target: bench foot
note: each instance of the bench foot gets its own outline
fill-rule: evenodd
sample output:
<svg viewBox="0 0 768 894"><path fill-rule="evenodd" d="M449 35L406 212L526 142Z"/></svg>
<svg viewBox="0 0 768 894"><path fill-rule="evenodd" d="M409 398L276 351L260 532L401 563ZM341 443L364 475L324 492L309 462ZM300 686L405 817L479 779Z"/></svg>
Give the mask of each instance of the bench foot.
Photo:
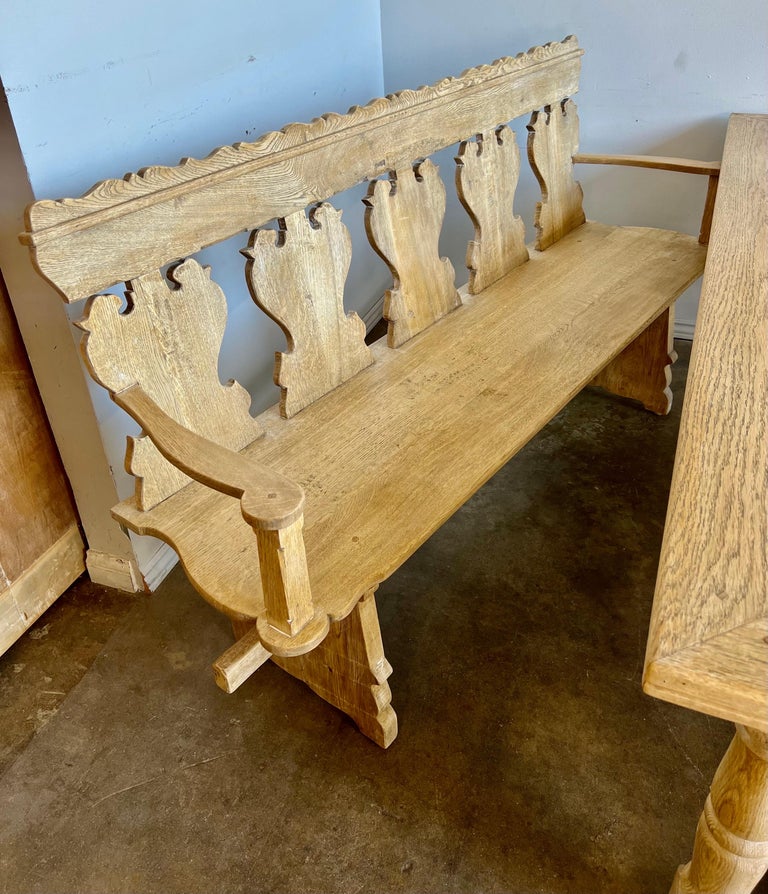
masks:
<svg viewBox="0 0 768 894"><path fill-rule="evenodd" d="M388 747L397 736L397 717L391 705L391 692L387 679L393 671L384 654L374 596L371 590L358 603L349 615L340 621L331 624L330 631L322 643L310 652L297 657L287 658L271 657L275 663L293 676L303 681L322 698L352 718L362 733L384 748Z"/></svg>
<svg viewBox="0 0 768 894"><path fill-rule="evenodd" d="M658 317L590 382L616 395L640 401L646 409L658 415L667 415L672 407L671 376L671 366L677 358L673 345L674 312L671 306Z"/></svg>
<svg viewBox="0 0 768 894"><path fill-rule="evenodd" d="M692 860L677 870L670 894L750 894L768 868L768 735L737 725L737 732L715 775L711 789L697 827Z"/></svg>

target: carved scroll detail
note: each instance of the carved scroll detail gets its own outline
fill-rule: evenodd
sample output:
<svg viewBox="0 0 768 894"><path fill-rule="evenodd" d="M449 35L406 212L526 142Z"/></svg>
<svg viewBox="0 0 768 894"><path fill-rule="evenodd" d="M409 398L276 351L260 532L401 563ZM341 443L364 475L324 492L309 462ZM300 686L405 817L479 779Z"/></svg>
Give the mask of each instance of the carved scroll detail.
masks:
<svg viewBox="0 0 768 894"><path fill-rule="evenodd" d="M275 382L282 388L281 411L283 416L290 417L373 362L372 354L365 344L365 325L356 313L343 314L343 290L351 259L351 243L348 231L341 222L341 213L327 203L311 211L309 221L302 210L280 220L280 235L273 230L255 230L244 254L248 259L246 274L251 292L258 305L282 327L288 342L288 351L276 355Z"/></svg>
<svg viewBox="0 0 768 894"><path fill-rule="evenodd" d="M520 155L514 132L506 125L476 136L476 141L461 142L457 159L456 184L460 201L472 219L476 237L468 245L466 265L470 271L469 293L478 293L529 258L525 242L525 227L521 218L513 214L513 202L520 169Z"/></svg>
<svg viewBox="0 0 768 894"><path fill-rule="evenodd" d="M86 333L83 346L84 357L94 378L113 394L137 382L160 407L182 425L222 445L238 451L261 435L260 425L249 415L250 395L235 381L223 386L218 379L217 362L226 321L226 300L220 288L210 279L210 269L189 258L169 272L175 287L169 286L159 271L141 276L128 284L129 309L121 314L121 298L112 294L94 296L89 300L83 320L78 324ZM164 459L148 437L129 438L126 466L136 478L136 496L140 509L150 509L188 483L190 479Z"/></svg>
<svg viewBox="0 0 768 894"><path fill-rule="evenodd" d="M572 157L578 152L579 126L576 105L569 99L557 105L545 107L544 112L534 112L529 125L528 153L530 164L542 190L542 202L537 205L535 220L537 232L536 249L544 250L584 222L583 195L580 184L574 180Z"/></svg>
<svg viewBox="0 0 768 894"><path fill-rule="evenodd" d="M438 243L446 203L445 190L435 165L428 159L414 168L402 168L390 173L390 179L371 182L366 200L366 227L371 244L388 265L393 275L394 287L385 295L384 316L389 321L388 340L390 347L397 347L458 306L461 300L455 286L455 272L449 260L439 256Z"/></svg>

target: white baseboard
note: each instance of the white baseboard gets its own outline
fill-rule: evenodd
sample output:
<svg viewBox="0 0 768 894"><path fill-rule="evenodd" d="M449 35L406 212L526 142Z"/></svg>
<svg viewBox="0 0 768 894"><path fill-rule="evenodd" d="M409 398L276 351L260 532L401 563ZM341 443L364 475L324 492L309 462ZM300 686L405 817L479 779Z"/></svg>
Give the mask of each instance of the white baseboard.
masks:
<svg viewBox="0 0 768 894"><path fill-rule="evenodd" d="M383 318L384 299L385 301L383 294L369 309L362 317L366 327L366 332L370 332L373 327Z"/></svg>
<svg viewBox="0 0 768 894"><path fill-rule="evenodd" d="M141 569L145 587L150 592L154 592L178 562L178 556L172 548L166 543L162 543L155 553L145 565Z"/></svg>
<svg viewBox="0 0 768 894"><path fill-rule="evenodd" d="M674 337L679 339L693 341L695 321L692 321L676 319L674 325Z"/></svg>

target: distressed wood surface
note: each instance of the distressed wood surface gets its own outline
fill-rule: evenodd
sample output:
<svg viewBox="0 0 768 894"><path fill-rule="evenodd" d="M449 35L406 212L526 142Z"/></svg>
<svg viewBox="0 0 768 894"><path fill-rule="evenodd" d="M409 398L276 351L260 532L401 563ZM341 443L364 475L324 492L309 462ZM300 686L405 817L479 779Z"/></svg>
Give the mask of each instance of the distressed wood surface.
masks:
<svg viewBox="0 0 768 894"><path fill-rule="evenodd" d="M475 141L462 141L457 159L456 180L457 191L461 202L471 218L475 229L474 240L469 243L466 264L470 272L468 291L475 295L529 258L525 241L525 224L519 216L514 215L513 204L520 168L520 155L515 135L509 127L505 125L493 131L479 134Z"/></svg>
<svg viewBox="0 0 768 894"><path fill-rule="evenodd" d="M667 415L672 407L671 368L677 357L673 344L674 309L670 306L658 318L594 378L591 384L623 397L638 400L646 409L659 415Z"/></svg>
<svg viewBox="0 0 768 894"><path fill-rule="evenodd" d="M581 50L575 37L468 70L456 78L446 78L430 87L404 91L351 109L346 115L330 114L306 124L294 124L252 142L221 147L204 159L186 159L175 167L149 167L122 180L104 180L79 199L37 202L27 209L27 235L36 267L69 301L78 300L120 282L130 280L244 230L250 230L323 200L361 181L401 167L484 130L571 96L578 90Z"/></svg>
<svg viewBox="0 0 768 894"><path fill-rule="evenodd" d="M764 640L768 606L768 306L768 116L733 115L729 124L680 431L646 657L644 688L650 694L768 732L768 641Z"/></svg>
<svg viewBox="0 0 768 894"><path fill-rule="evenodd" d="M388 340L390 347L397 347L457 307L461 302L455 283L455 272L450 260L440 257L438 244L446 205L445 189L436 167L429 159L414 168L407 167L392 173L389 179L372 182L366 200L366 229L372 246L388 265L394 280L393 288L386 293L384 305L384 318L389 321Z"/></svg>
<svg viewBox="0 0 768 894"><path fill-rule="evenodd" d="M750 894L768 868L768 735L738 725L736 734L717 771L696 831L692 861L678 869L669 894Z"/></svg>
<svg viewBox="0 0 768 894"><path fill-rule="evenodd" d="M94 378L114 395L136 383L159 407L188 429L224 447L239 451L262 433L259 425L250 415L250 394L237 383L220 384L217 363L227 315L226 300L220 288L210 279L210 269L190 259L172 269L170 286L158 270L129 283L129 312L121 313L122 301L117 295L100 295L89 300L83 320L78 325L87 333L83 343L84 358ZM147 510L189 483L189 478L162 456L148 437L129 438L127 468L135 477L138 503Z"/></svg>
<svg viewBox="0 0 768 894"><path fill-rule="evenodd" d="M393 352L380 343L373 347L377 362L288 421L274 408L258 417L266 433L246 454L301 484L307 495L304 532L313 600L335 620L347 615L359 597L389 575L558 411L702 272L706 250L691 237L665 231L609 227L590 223L517 268L477 297L465 296L465 304ZM237 503L194 483L150 512L138 512L132 500L116 506L115 515L137 532L156 534L176 547L195 586L210 601L234 618L258 615L264 598L252 586L258 570L253 551L243 550L253 535L241 519Z"/></svg>
<svg viewBox="0 0 768 894"><path fill-rule="evenodd" d="M531 167L541 187L542 199L537 205L534 223L537 231L536 246L537 250L544 250L585 221L582 189L573 176L573 156L578 152L579 124L575 102L568 100L545 108L542 112L534 112L529 125L528 154Z"/></svg>
<svg viewBox="0 0 768 894"><path fill-rule="evenodd" d="M393 671L384 654L373 590L361 597L349 615L333 624L327 636L316 649L296 658L273 657L273 661L290 674L306 683L315 693L351 717L363 733L383 748L388 747L397 736L397 718L391 704L391 691L387 680Z"/></svg>
<svg viewBox="0 0 768 894"><path fill-rule="evenodd" d="M341 222L341 213L326 203L311 211L309 220L301 210L280 221L280 233L270 230L259 230L254 233L245 254L248 259L246 275L254 299L263 310L282 327L288 342L288 351L276 355L275 382L282 388L281 411L287 419L373 362L373 358L365 343L365 325L356 313L345 314L343 306L344 285L351 260L351 242L348 231Z"/></svg>

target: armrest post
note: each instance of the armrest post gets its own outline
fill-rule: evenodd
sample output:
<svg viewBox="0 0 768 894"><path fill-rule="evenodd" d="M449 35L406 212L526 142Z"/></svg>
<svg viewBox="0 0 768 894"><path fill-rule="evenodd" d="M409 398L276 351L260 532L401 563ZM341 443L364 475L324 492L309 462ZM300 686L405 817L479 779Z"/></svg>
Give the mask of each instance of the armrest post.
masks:
<svg viewBox="0 0 768 894"><path fill-rule="evenodd" d="M700 244L705 245L709 243L710 234L715 203L719 181L719 174L713 174L709 177L707 194L702 218L700 234L698 240Z"/></svg>

